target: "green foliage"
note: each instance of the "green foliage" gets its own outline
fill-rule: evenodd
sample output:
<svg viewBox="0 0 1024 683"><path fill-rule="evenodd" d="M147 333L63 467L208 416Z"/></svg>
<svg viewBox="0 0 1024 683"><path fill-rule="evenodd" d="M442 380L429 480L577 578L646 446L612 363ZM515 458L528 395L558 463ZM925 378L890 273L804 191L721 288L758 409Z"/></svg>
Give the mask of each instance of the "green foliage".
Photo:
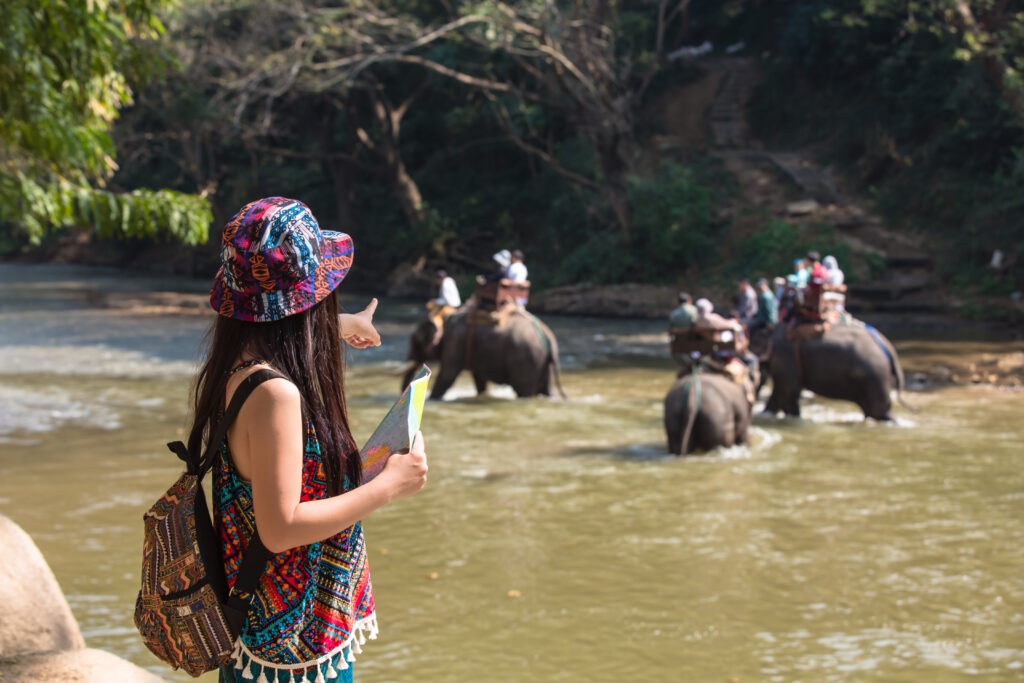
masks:
<svg viewBox="0 0 1024 683"><path fill-rule="evenodd" d="M958 290L1006 293L1024 285L1024 214L1021 210L1021 152L1024 148L1024 120L1014 106L1013 93L1023 94L1020 76L1024 67L1024 12L989 0L967 3L986 38L981 42L963 23L954 3L940 0L911 3L894 0L814 0L773 5L770 23L776 32L762 35L774 53L768 77L752 101L750 118L758 135L774 146L815 145L875 195L879 208L892 224L928 235L929 246L940 253L940 265ZM996 279L984 269L994 249L1002 249L1016 268Z"/></svg>
<svg viewBox="0 0 1024 683"><path fill-rule="evenodd" d="M633 211L632 231L627 238L615 230L584 230L578 245L565 251L564 259L550 265L559 273L553 284L588 282L610 283L627 281L656 282L673 282L689 268L708 260L719 246L722 228L714 223L715 207L732 192L732 180L721 166L708 158L689 163L663 161L652 176L635 175L628 178L629 201Z"/></svg>
<svg viewBox="0 0 1024 683"><path fill-rule="evenodd" d="M47 229L70 224L90 227L101 235L171 235L192 243L204 239L210 216L205 200L172 192L141 190L117 194L104 186L116 168L114 146L108 132L121 107L132 101L127 78L144 79L155 75L165 58L148 43L164 30L155 12L162 0L4 0L4 21L0 23L0 160L0 221L16 226L32 241L38 241Z"/></svg>
<svg viewBox="0 0 1024 683"><path fill-rule="evenodd" d="M629 195L633 213L633 245L641 257L636 260L631 272L642 281L674 279L689 267L708 258L715 249L717 238L713 223L716 204L726 198L730 180L720 167L710 163L686 164L663 161L653 177L634 176L629 179Z"/></svg>
<svg viewBox="0 0 1024 683"><path fill-rule="evenodd" d="M42 236L49 227L76 224L91 225L95 236L102 238L158 238L165 234L173 235L186 243L193 244L205 241L210 220L209 207L203 199L170 190L157 191L142 189L121 193L110 192L59 180L45 187L20 174L18 193L22 207L32 207L21 215L21 225L33 236Z"/></svg>
<svg viewBox="0 0 1024 683"><path fill-rule="evenodd" d="M793 257L811 248L837 256L852 280L880 266L863 257L855 269L837 234L822 226L798 226L766 218L766 228L739 241L714 217L733 189L727 172L706 160L657 164L656 134L662 118L652 105L667 90L675 91L702 73L701 61L656 62L657 2L630 0L607 4L562 1L436 3L425 0L337 3L321 0L216 3L190 0L169 24L171 47L185 66L138 92L139 102L119 124L120 187L153 186L209 196L220 219L254 196L281 194L302 197L326 225L354 233L361 269L378 281L399 263L425 259L462 277L487 268L489 255L499 248L523 248L537 287L585 281L671 281L692 267L708 276L788 273ZM948 254L946 270L987 291L1001 291L1021 276L980 275L993 247L1003 249L1016 264L1024 263L1021 188L1024 168L1022 125L981 62L992 56L1010 65L1008 85L1024 70L1024 22L1017 13L981 42L956 25L949 0L806 0L698 0L682 5L664 36L663 53L708 38L718 47L745 40L750 54L770 53L768 80L753 101L751 122L770 147L814 145L875 197L892 224L929 231ZM399 161L423 198L420 213L404 212L394 170ZM68 196L40 213L39 225L67 219ZM540 45L579 65L582 75L550 66ZM969 2L982 23L992 21L995 0ZM460 16L465 25L420 42L428 33ZM113 210L97 219L113 226L125 213ZM127 83L145 83L134 68ZM377 112L396 114L389 125Z"/></svg>
<svg viewBox="0 0 1024 683"><path fill-rule="evenodd" d="M848 267L853 262L848 244L840 240L831 226L823 225L806 226L792 224L779 219L769 223L755 233L744 238L739 245L738 255L733 265L732 279L740 277L763 277L770 278L794 272L793 261L812 250L818 251L822 256L834 255L842 268L846 268L847 280L855 282L854 271Z"/></svg>

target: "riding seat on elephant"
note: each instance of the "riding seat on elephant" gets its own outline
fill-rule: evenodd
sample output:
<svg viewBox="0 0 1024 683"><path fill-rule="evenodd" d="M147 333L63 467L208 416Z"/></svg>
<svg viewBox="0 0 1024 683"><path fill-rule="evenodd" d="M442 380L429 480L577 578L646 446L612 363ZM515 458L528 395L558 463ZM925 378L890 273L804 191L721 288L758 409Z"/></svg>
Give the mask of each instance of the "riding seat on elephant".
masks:
<svg viewBox="0 0 1024 683"><path fill-rule="evenodd" d="M800 414L799 400L801 389L806 388L823 397L854 402L860 407L866 417L882 420L892 420L890 393L895 384L898 401L909 410L917 412L903 401L902 394L905 384L903 371L893 344L872 326L854 321L824 326L821 330L810 330L815 334L804 334L783 323L777 326L772 337L767 373L772 378L772 391L765 408L766 412L796 416Z"/></svg>
<svg viewBox="0 0 1024 683"><path fill-rule="evenodd" d="M429 316L419 321L410 338L407 358L409 365L403 379L404 389L422 364L439 360L441 364L431 394L432 399L441 399L464 369L471 371L478 394L486 393L488 382L510 385L519 397L550 396L554 384L564 399L564 393L561 388L557 341L554 334L544 323L523 309L503 310L498 315L485 314L471 306L443 319L441 331Z"/></svg>

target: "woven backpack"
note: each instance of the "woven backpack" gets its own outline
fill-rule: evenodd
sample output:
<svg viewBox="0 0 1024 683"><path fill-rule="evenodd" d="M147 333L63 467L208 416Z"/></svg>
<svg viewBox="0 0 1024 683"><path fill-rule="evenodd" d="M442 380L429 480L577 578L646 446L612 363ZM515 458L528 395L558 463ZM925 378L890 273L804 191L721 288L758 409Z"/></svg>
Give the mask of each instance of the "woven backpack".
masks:
<svg viewBox="0 0 1024 683"><path fill-rule="evenodd" d="M242 561L233 590L228 592L222 556L202 486L202 478L212 468L220 446L244 402L258 385L280 374L262 368L246 377L236 390L224 416L214 428L202 458L190 453L181 441L168 444L169 449L186 463L188 469L144 515L144 539L141 589L137 598L134 621L147 647L162 660L176 669L182 668L194 677L233 662L237 640L249 609L249 599L244 599L237 594L252 595L271 555L255 533Z"/></svg>

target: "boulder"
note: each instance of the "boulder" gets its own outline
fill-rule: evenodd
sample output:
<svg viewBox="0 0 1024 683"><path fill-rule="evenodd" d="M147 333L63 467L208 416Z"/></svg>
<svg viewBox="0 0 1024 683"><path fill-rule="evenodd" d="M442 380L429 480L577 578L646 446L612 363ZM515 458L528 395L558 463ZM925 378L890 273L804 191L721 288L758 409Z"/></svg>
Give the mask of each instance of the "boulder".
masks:
<svg viewBox="0 0 1024 683"><path fill-rule="evenodd" d="M668 286L628 283L612 285L594 285L590 284L572 285L550 289L531 296L528 309L536 313L635 318L664 318L676 305L677 288Z"/></svg>
<svg viewBox="0 0 1024 683"><path fill-rule="evenodd" d="M401 264L392 271L387 279L387 296L397 298L408 298L427 299L434 296L437 288L433 271L427 267L427 261L425 257L421 257L415 262Z"/></svg>
<svg viewBox="0 0 1024 683"><path fill-rule="evenodd" d="M36 545L22 529L6 516L0 514L0 554L4 558L0 565L0 658L5 659L35 653L84 648L85 644L78 626L53 574Z"/></svg>
<svg viewBox="0 0 1024 683"><path fill-rule="evenodd" d="M121 683L158 683L163 679L108 652L94 649L76 649L58 652L10 657L0 657L0 681L21 681L32 680L59 683L74 681L78 683L108 683L114 681Z"/></svg>

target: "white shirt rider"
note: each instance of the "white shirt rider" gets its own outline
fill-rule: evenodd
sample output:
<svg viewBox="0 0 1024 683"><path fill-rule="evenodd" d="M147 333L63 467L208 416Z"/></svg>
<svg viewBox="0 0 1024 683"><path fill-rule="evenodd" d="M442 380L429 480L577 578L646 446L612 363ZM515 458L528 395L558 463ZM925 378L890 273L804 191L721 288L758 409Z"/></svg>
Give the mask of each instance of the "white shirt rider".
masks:
<svg viewBox="0 0 1024 683"><path fill-rule="evenodd" d="M440 288L439 297L436 299L437 303L457 308L461 307L461 298L456 284L454 280L451 276L445 276L442 281Z"/></svg>
<svg viewBox="0 0 1024 683"><path fill-rule="evenodd" d="M525 282L528 278L528 270L524 263L520 262L514 262L509 265L508 269L507 278L515 282Z"/></svg>

